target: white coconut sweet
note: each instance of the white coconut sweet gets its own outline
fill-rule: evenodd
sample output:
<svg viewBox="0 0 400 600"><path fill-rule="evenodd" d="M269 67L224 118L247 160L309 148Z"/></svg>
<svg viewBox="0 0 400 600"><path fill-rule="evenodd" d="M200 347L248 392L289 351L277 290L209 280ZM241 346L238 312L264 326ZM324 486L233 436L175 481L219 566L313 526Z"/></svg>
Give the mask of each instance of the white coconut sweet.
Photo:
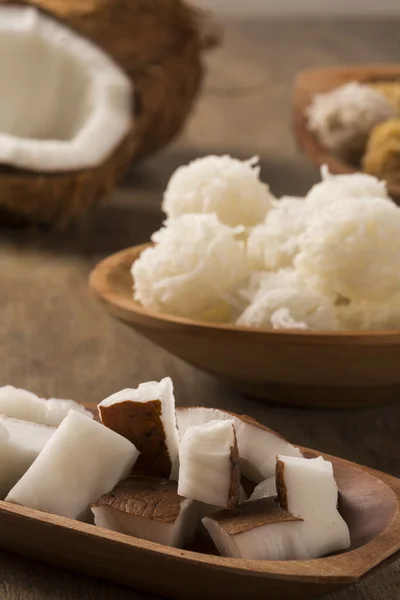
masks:
<svg viewBox="0 0 400 600"><path fill-rule="evenodd" d="M70 409L85 415L89 418L93 418L92 413L84 408L84 406L71 400L56 399L54 398L47 400L40 398L31 392L8 385L0 388L0 414L19 419L33 422L54 427L58 426L68 414Z"/></svg>
<svg viewBox="0 0 400 600"><path fill-rule="evenodd" d="M116 483L128 475L139 454L138 450L125 438L97 422L75 411L71 410L47 443L31 466L6 496L6 501L18 504L46 512L76 519L84 518L90 505L95 502L105 493L112 489Z"/></svg>
<svg viewBox="0 0 400 600"><path fill-rule="evenodd" d="M102 401L98 406L101 422L105 425L130 440L141 453L134 468L143 474L150 476L169 477L173 466L178 458L179 436L176 422L175 403L172 380L168 377L158 382L146 382L141 384L135 389L126 389L116 393Z"/></svg>
<svg viewBox="0 0 400 600"><path fill-rule="evenodd" d="M198 518L198 507L196 502L184 498L178 495L176 482L149 477L130 477L117 484L112 491L102 496L91 508L96 525L108 529L172 547L183 548L193 540L197 528Z"/></svg>
<svg viewBox="0 0 400 600"><path fill-rule="evenodd" d="M217 409L204 407L177 407L176 413L179 432L181 441L187 429L195 425L201 425L216 420L233 420L237 441L240 460L240 466L242 474L252 481L258 483L267 478L275 475L276 461L277 454L284 454L298 457L302 455L299 449L295 447L278 434L245 415L234 415L228 412Z"/></svg>
<svg viewBox="0 0 400 600"><path fill-rule="evenodd" d="M387 119L395 116L395 111L382 93L366 85L355 82L350 82L324 94L317 94L306 110L306 115L308 119L308 128L315 133L322 145L331 150L346 155L361 151L364 147L370 132L376 124Z"/></svg>
<svg viewBox="0 0 400 600"><path fill-rule="evenodd" d="M146 307L158 311L183 316L193 316L212 307L220 302L224 293L247 276L248 272L244 243L235 239L234 229L220 223L215 214L188 214L168 222L167 226L151 236L157 246L145 249L132 266L132 274L134 281L134 298Z"/></svg>
<svg viewBox="0 0 400 600"><path fill-rule="evenodd" d="M116 148L130 129L132 120L132 84L126 75L105 53L92 43L34 7L12 5L8 6L2 5L0 23L0 79L3 83L0 104L0 164L46 173L78 170L102 164Z"/></svg>
<svg viewBox="0 0 400 600"><path fill-rule="evenodd" d="M346 523L338 511L338 488L334 476L332 463L320 457L312 459L278 456L276 474L278 497L280 505L294 516L303 519L303 523L299 526L304 548L300 554L291 558L306 559L318 558L333 552L349 548L351 543L349 529Z"/></svg>
<svg viewBox="0 0 400 600"><path fill-rule="evenodd" d="M200 425L189 427L181 439L179 451L179 468L178 495L211 505L228 508L233 508L239 503L240 482L239 457L233 419L229 420L216 420Z"/></svg>
<svg viewBox="0 0 400 600"><path fill-rule="evenodd" d="M0 498L4 499L8 493L28 469L37 457L44 446L54 433L54 428L35 423L12 418L0 414Z"/></svg>
<svg viewBox="0 0 400 600"><path fill-rule="evenodd" d="M353 300L385 301L400 290L400 209L390 200L379 197L349 197L339 202L333 203L314 217L312 225L300 238L300 251L295 260L295 267L303 281L309 281L311 277L317 284L322 293L341 296Z"/></svg>
<svg viewBox="0 0 400 600"><path fill-rule="evenodd" d="M271 206L273 198L267 185L260 181L260 168L258 164L258 156L246 161L242 161L225 155L226 156L208 156L194 160L188 165L179 167L172 176L164 194L163 209L169 218L176 218L188 213L215 213L221 222L230 226L252 226L262 222Z"/></svg>
<svg viewBox="0 0 400 600"><path fill-rule="evenodd" d="M250 232L247 242L247 252L250 263L255 270L278 270L291 266L298 249L298 237L304 230L306 226L306 215L304 199L297 197L284 197L274 202L263 224L258 225Z"/></svg>
<svg viewBox="0 0 400 600"><path fill-rule="evenodd" d="M260 281L260 287L250 303L235 322L239 325L258 328L291 329L322 329L333 330L339 328L339 323L336 316L335 297L316 288L313 284L313 274L311 273L307 279L302 279L294 269L285 269L281 271L268 273Z"/></svg>

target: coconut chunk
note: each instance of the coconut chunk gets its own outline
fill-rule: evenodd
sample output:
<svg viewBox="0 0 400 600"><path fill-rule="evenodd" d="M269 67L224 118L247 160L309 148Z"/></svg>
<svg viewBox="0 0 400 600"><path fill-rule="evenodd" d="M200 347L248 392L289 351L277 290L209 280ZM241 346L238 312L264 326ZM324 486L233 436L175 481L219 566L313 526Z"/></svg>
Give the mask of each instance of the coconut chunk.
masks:
<svg viewBox="0 0 400 600"><path fill-rule="evenodd" d="M228 412L216 409L203 407L178 407L176 411L179 434L182 439L188 427L206 423L212 420L233 420L237 439L242 474L252 481L258 483L269 477L275 476L276 458L278 454L301 457L302 455L299 449L293 446L278 434L245 415L235 415Z"/></svg>
<svg viewBox="0 0 400 600"><path fill-rule="evenodd" d="M32 171L49 172L71 171L99 166L110 156L128 133L132 122L132 84L120 67L99 48L58 21L34 7L3 4L0 8L0 79L2 86L0 105L0 163Z"/></svg>
<svg viewBox="0 0 400 600"><path fill-rule="evenodd" d="M71 410L47 443L29 469L8 494L6 501L51 513L76 519L83 518L91 504L128 474L138 456L138 450L128 440L100 424L75 411Z"/></svg>
<svg viewBox="0 0 400 600"><path fill-rule="evenodd" d="M179 471L178 494L208 504L228 508L233 508L238 504L240 491L240 479L239 458L233 419L225 421L214 421L198 426L188 427L180 443L179 456L180 467Z"/></svg>
<svg viewBox="0 0 400 600"><path fill-rule="evenodd" d="M26 390L8 385L0 388L0 414L22 420L41 424L56 427L61 423L71 409L85 415L90 418L93 418L92 413L88 411L80 404L71 400L64 400L52 398L48 400L43 399L32 393Z"/></svg>
<svg viewBox="0 0 400 600"><path fill-rule="evenodd" d="M3 499L28 469L34 461L46 443L55 432L54 428L49 427L35 423L20 420L0 415L0 498Z"/></svg>
<svg viewBox="0 0 400 600"><path fill-rule="evenodd" d="M249 501L253 501L265 498L276 497L277 495L276 481L276 477L274 476L263 481L258 484L254 489L252 493L249 498Z"/></svg>
<svg viewBox="0 0 400 600"><path fill-rule="evenodd" d="M95 525L108 529L169 546L181 548L191 542L195 534L197 526L198 510L195 502L181 497L177 492L177 483L166 479L134 477L130 477L120 482L111 492L102 496L92 507Z"/></svg>
<svg viewBox="0 0 400 600"><path fill-rule="evenodd" d="M148 382L140 384L137 389L125 389L103 400L98 406L101 422L108 427L131 441L141 453L140 457L135 465L135 471L151 476L170 477L172 466L176 461L178 457L179 436L176 423L175 404L172 380L167 377L158 382Z"/></svg>
<svg viewBox="0 0 400 600"><path fill-rule="evenodd" d="M276 478L279 504L294 515L303 519L302 532L305 553L300 558L317 558L335 551L347 549L351 543L348 526L337 509L338 501L338 488L334 477L332 463L320 457L313 459L279 456L277 461Z"/></svg>
<svg viewBox="0 0 400 600"><path fill-rule="evenodd" d="M302 520L294 516L279 506L273 498L267 498L244 503L232 511L221 511L209 517L205 517L202 521L222 556L255 560L287 560L303 554L303 548L301 530Z"/></svg>

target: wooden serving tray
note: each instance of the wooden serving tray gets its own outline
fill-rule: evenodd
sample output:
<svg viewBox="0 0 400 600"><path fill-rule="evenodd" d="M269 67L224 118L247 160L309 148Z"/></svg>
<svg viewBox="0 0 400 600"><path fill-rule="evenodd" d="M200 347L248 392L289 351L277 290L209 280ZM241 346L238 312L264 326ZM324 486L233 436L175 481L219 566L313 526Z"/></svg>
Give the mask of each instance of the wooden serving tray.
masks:
<svg viewBox="0 0 400 600"><path fill-rule="evenodd" d="M175 599L200 600L244 600L302 600L314 598L360 581L373 569L383 566L398 556L400 548L400 480L383 473L337 458L325 455L333 464L341 495L341 511L350 528L353 545L349 551L317 560L299 561L251 561L225 558L200 552L201 545L195 547L195 551L174 549L72 520L0 501L0 546L13 552L81 573ZM312 457L316 452L302 449Z"/></svg>

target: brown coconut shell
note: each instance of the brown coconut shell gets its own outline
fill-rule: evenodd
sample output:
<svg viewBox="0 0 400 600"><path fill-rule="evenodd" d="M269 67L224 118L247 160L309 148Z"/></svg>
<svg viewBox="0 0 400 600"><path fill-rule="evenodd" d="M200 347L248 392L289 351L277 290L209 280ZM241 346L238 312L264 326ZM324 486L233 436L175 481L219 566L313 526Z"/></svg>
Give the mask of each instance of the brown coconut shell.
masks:
<svg viewBox="0 0 400 600"><path fill-rule="evenodd" d="M138 160L162 148L180 131L201 85L203 70L201 59L201 50L216 43L214 32L205 33L204 23L199 13L177 0L34 0L27 2L0 0L0 4L29 4L37 6L103 48L132 77L134 84L134 119L131 131L107 160L100 166L79 171L58 173L38 173L0 166L0 223L16 222L52 223L62 226L80 217L112 191L133 159Z"/></svg>

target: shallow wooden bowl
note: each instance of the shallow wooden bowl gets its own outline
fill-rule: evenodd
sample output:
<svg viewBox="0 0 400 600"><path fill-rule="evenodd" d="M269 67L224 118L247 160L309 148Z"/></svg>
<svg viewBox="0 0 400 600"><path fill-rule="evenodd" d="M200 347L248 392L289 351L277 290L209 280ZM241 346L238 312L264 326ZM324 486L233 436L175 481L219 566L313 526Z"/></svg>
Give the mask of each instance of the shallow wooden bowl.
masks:
<svg viewBox="0 0 400 600"><path fill-rule="evenodd" d="M130 273L130 267L147 245L143 245L124 250L105 259L91 272L90 285L110 313L125 322L150 340L191 364L224 380L242 392L276 403L320 407L360 407L397 401L400 397L400 331L386 332L317 332L258 330L226 324L207 323L158 313L144 308L132 299L132 279Z"/></svg>
<svg viewBox="0 0 400 600"><path fill-rule="evenodd" d="M293 129L299 146L310 159L318 166L326 164L331 172L337 174L349 174L360 170L360 166L349 163L335 156L320 144L316 136L308 129L305 111L316 94L328 92L348 82L355 81L362 83L368 83L376 81L400 80L400 66L391 64L373 64L371 65L355 65L310 69L302 71L297 77L294 89L293 112ZM391 197L400 205L400 185L389 184L388 190Z"/></svg>
<svg viewBox="0 0 400 600"><path fill-rule="evenodd" d="M388 475L336 458L324 456L332 461L341 496L340 505L342 514L350 528L352 546L349 551L316 560L298 561L253 561L225 558L204 552L203 542L195 544L192 550L174 549L72 520L0 501L0 546L23 555L85 574L178 600L266 600L307 600L318 597L363 580L371 570L376 571L399 556L400 544L400 481ZM311 457L319 453L302 449ZM214 552L212 547L206 551Z"/></svg>

